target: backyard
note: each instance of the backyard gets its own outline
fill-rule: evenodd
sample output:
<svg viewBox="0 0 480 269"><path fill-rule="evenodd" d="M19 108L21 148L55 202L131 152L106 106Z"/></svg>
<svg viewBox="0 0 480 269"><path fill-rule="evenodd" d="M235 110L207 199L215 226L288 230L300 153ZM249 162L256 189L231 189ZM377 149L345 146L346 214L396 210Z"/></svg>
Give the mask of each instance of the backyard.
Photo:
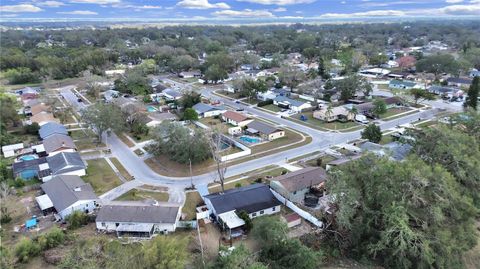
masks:
<svg viewBox="0 0 480 269"><path fill-rule="evenodd" d="M91 184L96 194L102 194L122 184L121 180L118 177L110 166L105 159L94 159L92 160L87 160L88 167L87 168L87 175L82 177L84 181Z"/></svg>
<svg viewBox="0 0 480 269"><path fill-rule="evenodd" d="M228 129L234 126L232 125L230 125L224 122L222 122L220 118L208 117L206 118L202 118L198 121L201 123L209 127L213 130L217 130L224 134L228 134Z"/></svg>
<svg viewBox="0 0 480 269"><path fill-rule="evenodd" d="M186 192L186 198L185 203L182 209L182 213L185 214L185 219L187 220L191 220L196 218L196 207L201 204L203 204L203 200L197 191L193 191L195 192Z"/></svg>

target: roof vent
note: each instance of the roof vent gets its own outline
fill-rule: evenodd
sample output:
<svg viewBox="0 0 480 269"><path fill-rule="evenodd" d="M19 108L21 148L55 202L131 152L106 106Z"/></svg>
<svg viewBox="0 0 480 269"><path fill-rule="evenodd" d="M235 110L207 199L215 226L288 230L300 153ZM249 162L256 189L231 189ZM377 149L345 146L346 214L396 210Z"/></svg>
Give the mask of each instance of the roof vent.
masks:
<svg viewBox="0 0 480 269"><path fill-rule="evenodd" d="M75 188L74 189L75 192L80 192L81 191L81 187L77 187Z"/></svg>

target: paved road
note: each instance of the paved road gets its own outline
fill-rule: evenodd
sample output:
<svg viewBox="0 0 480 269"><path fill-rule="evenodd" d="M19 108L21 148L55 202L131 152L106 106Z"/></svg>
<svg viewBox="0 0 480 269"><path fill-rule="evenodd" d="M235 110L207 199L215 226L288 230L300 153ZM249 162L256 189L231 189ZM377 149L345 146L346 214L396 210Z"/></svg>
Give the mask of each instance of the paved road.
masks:
<svg viewBox="0 0 480 269"><path fill-rule="evenodd" d="M79 111L88 106L83 102L78 102L78 97L74 94L73 90L76 88L73 86L67 86L59 89L60 91L61 96L69 103L73 106L72 107Z"/></svg>

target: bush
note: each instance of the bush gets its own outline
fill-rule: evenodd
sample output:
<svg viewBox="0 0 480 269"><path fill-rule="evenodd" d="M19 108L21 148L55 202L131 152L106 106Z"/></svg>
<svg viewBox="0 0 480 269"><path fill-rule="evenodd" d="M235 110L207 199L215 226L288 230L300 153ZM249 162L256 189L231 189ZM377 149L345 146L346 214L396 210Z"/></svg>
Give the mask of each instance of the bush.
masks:
<svg viewBox="0 0 480 269"><path fill-rule="evenodd" d="M66 236L63 231L58 228L59 227L54 227L49 233L42 235L38 237L38 243L42 250L46 250L52 248L53 248L64 243L66 238Z"/></svg>
<svg viewBox="0 0 480 269"><path fill-rule="evenodd" d="M89 220L89 218L87 214L83 212L79 211L74 211L73 213L66 218L66 220L68 224L68 229L73 230L80 228L82 226L87 224Z"/></svg>
<svg viewBox="0 0 480 269"><path fill-rule="evenodd" d="M25 186L25 184L24 180L20 178L16 178L14 182L13 183L14 187L19 188L20 188L24 186Z"/></svg>
<svg viewBox="0 0 480 269"><path fill-rule="evenodd" d="M24 263L28 261L30 259L36 256L40 253L40 246L35 242L28 238L23 237L20 241L15 247L15 255L18 259L18 261Z"/></svg>
<svg viewBox="0 0 480 269"><path fill-rule="evenodd" d="M323 163L323 162L322 158L317 158L316 161L316 166L321 167Z"/></svg>
<svg viewBox="0 0 480 269"><path fill-rule="evenodd" d="M39 132L40 127L38 123L35 122L29 125L27 125L24 127L24 131L26 134L33 135L38 135L38 130Z"/></svg>
<svg viewBox="0 0 480 269"><path fill-rule="evenodd" d="M257 106L260 107L262 107L268 105L273 104L273 100L271 99L267 100L258 102Z"/></svg>
<svg viewBox="0 0 480 269"><path fill-rule="evenodd" d="M238 182L238 183L235 184L235 188L238 188L242 187L242 184Z"/></svg>

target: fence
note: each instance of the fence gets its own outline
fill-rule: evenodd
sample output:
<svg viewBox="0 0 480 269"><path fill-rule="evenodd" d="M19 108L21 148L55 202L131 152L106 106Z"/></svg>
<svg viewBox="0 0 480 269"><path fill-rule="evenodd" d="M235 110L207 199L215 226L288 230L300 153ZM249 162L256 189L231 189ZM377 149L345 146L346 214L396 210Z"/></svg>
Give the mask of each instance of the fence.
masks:
<svg viewBox="0 0 480 269"><path fill-rule="evenodd" d="M271 189L272 192L276 198L286 206L295 212L303 218L311 223L317 227L322 228L323 228L323 222L319 220L315 217L309 213L300 208L285 198L275 191Z"/></svg>
<svg viewBox="0 0 480 269"><path fill-rule="evenodd" d="M177 228L182 228L193 229L197 227L197 221L195 220L191 220L193 221L178 221L177 224Z"/></svg>

